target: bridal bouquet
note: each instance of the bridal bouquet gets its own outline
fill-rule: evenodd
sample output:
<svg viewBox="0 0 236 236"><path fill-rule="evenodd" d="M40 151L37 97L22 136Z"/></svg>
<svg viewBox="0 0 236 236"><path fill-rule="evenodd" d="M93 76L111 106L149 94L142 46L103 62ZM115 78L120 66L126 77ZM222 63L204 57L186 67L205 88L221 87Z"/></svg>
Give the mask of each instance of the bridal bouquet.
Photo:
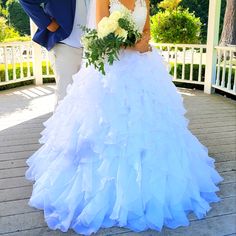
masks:
<svg viewBox="0 0 236 236"><path fill-rule="evenodd" d="M82 29L85 33L81 40L84 47L84 56L86 60L86 66L93 65L97 69L103 74L105 75L105 70L104 66L106 61L111 66L115 60L119 60L119 52L121 48L125 48L134 46L138 40L140 40L142 35L139 31L133 19L130 11L124 9L121 11L116 11L112 13L109 17L105 17L100 21L98 25L97 30L88 28L83 26Z"/></svg>

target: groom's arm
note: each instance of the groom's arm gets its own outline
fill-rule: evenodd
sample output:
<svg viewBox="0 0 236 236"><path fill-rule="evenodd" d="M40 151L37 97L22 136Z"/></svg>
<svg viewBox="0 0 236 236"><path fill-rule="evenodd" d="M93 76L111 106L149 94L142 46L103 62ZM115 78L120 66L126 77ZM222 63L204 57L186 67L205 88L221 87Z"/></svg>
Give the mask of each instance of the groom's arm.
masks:
<svg viewBox="0 0 236 236"><path fill-rule="evenodd" d="M49 1L47 0L20 0L20 2L22 6L25 11L39 28L41 29L45 29L47 28L53 23L51 18L44 12L44 10L41 5L42 3L46 3Z"/></svg>

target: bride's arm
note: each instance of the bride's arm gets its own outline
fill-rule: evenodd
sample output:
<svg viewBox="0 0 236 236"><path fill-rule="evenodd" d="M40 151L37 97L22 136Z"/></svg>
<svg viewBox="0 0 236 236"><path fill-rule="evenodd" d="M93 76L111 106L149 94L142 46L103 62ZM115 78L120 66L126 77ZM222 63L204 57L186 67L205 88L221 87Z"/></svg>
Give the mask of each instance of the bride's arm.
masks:
<svg viewBox="0 0 236 236"><path fill-rule="evenodd" d="M144 27L142 39L135 45L134 50L136 50L142 53L145 52L150 51L149 40L150 42L150 0L146 0L147 10L147 17L146 22Z"/></svg>
<svg viewBox="0 0 236 236"><path fill-rule="evenodd" d="M97 24L101 21L103 17L108 17L110 15L109 8L110 0L96 0L96 20Z"/></svg>

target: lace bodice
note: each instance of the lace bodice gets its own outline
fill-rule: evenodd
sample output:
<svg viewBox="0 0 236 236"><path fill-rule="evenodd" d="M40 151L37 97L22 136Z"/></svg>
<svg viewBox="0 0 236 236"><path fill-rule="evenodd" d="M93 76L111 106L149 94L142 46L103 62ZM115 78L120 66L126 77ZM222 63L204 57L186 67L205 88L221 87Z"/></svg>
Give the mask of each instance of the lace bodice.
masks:
<svg viewBox="0 0 236 236"><path fill-rule="evenodd" d="M137 25L140 32L142 32L145 25L147 14L147 10L146 1L144 0L136 0L135 3L135 7L133 11L131 11L132 13L133 18ZM118 0L110 0L110 11L111 13L115 11L120 10L123 8L124 8L128 9Z"/></svg>

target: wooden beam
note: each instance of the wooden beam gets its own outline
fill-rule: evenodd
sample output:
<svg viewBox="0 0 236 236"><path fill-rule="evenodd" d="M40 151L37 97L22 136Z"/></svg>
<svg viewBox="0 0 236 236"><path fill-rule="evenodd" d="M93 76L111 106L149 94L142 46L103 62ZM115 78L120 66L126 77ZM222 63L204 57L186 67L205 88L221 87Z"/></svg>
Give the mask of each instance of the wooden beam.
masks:
<svg viewBox="0 0 236 236"><path fill-rule="evenodd" d="M210 94L213 92L212 83L213 85L216 75L217 54L215 47L218 46L219 40L219 28L220 20L221 4L221 0L210 0L209 8L208 23L208 28L207 45L207 49L206 70L206 76L205 83L204 92Z"/></svg>
<svg viewBox="0 0 236 236"><path fill-rule="evenodd" d="M41 46L36 43L33 42L33 48L32 46L33 52L33 71L35 80L35 84L38 85L42 85L43 83L42 66L42 50ZM37 29L37 27L32 20L30 20L31 36L32 39L33 37Z"/></svg>

